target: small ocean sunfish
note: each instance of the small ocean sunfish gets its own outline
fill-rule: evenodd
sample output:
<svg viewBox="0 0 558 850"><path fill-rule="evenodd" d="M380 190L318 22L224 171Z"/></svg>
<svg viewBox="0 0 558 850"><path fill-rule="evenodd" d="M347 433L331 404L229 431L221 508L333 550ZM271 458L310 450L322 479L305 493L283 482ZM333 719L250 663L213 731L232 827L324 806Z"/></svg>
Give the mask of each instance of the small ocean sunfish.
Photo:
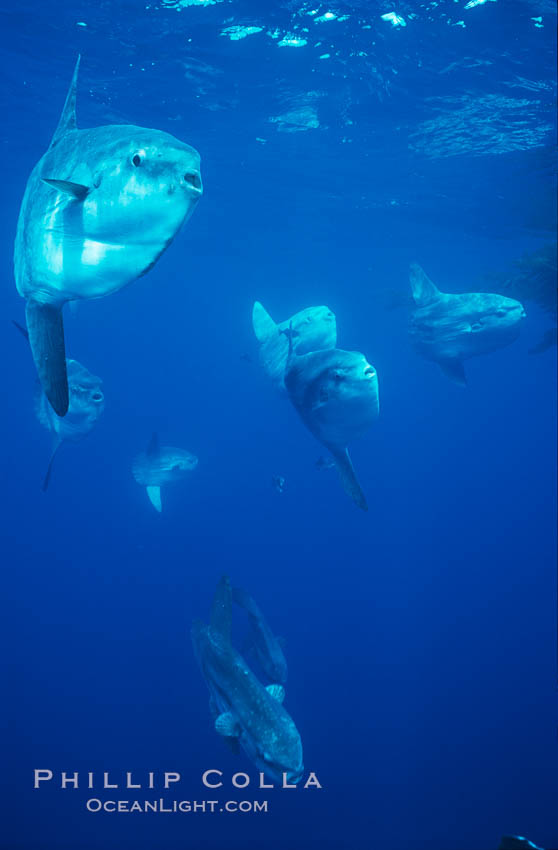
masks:
<svg viewBox="0 0 558 850"><path fill-rule="evenodd" d="M440 292L419 266L415 263L410 266L410 281L416 309L412 316L409 331L415 350L426 359L437 362L445 374L459 384L466 385L466 378L463 363L465 359L497 350L513 342L519 335L520 325L526 314L522 304L514 299L497 294L481 293L448 294Z"/></svg>
<svg viewBox="0 0 558 850"><path fill-rule="evenodd" d="M198 458L186 450L167 446L160 446L157 434L153 434L146 451L139 454L134 460L132 470L135 480L146 488L148 496L152 504L158 512L162 511L161 493L160 491L161 485L170 482L180 480L188 475L198 464Z"/></svg>

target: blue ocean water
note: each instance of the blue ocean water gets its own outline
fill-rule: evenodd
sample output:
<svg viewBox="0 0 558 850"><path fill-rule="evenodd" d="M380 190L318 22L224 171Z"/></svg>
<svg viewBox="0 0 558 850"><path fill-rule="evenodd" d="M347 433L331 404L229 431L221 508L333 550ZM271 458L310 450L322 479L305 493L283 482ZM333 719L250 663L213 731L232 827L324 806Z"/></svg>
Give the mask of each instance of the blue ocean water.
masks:
<svg viewBox="0 0 558 850"><path fill-rule="evenodd" d="M522 834L546 849L558 846L556 743L556 348L529 354L555 321L556 306L525 271L522 296L528 316L514 345L467 362L468 387L462 389L413 351L408 340L408 265L416 259L444 292L499 291L518 259L555 242L555 6L547 0L409 3L342 1L329 5L295 2L41 2L0 3L3 219L0 234L2 263L2 530L5 727L1 850L321 848L325 850L496 850L502 834ZM18 212L28 175L50 142L79 52L78 126L129 123L166 130L201 151L204 194L192 218L149 274L119 293L65 312L67 351L104 380L105 411L94 431L79 444L61 446L47 494L40 492L51 443L34 416L35 371L26 346L9 321L24 318L13 280L12 254ZM191 649L190 624L208 618L213 592L222 573L252 593L285 645L289 669L286 704L302 736L306 772L315 771L322 789L259 790L257 769L227 748L212 728L207 691ZM370 508L359 512L339 486L335 471L314 466L323 451L260 368L250 315L256 299L279 321L310 305L325 304L335 312L340 346L363 352L379 373L380 419L350 450ZM188 480L165 487L160 516L131 475L132 462L156 431L163 443L183 447L200 459ZM92 799L269 800L268 812L92 813L85 806ZM211 792L200 781L207 768L223 770L224 788ZM60 789L62 771L80 774L80 788ZM181 784L161 791L162 772L180 772ZM252 778L247 789L233 789L230 778L240 770ZM52 770L53 779L33 789L35 769ZM128 771L142 790L121 788ZM100 788L105 770L118 790ZM285 477L284 493L273 488L273 476ZM96 776L94 791L85 787L88 771Z"/></svg>

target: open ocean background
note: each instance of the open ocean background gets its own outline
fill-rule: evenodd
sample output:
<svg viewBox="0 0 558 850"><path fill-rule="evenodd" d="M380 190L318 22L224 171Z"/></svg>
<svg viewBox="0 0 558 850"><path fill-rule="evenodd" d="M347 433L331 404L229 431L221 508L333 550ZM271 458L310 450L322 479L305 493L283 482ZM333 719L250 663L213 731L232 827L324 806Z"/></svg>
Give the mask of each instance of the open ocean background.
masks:
<svg viewBox="0 0 558 850"><path fill-rule="evenodd" d="M463 390L412 351L407 335L408 306L390 307L408 291L408 263L416 259L442 291L498 290L490 277L555 239L555 4L549 0L391 2L168 2L0 1L2 199L0 336L2 513L3 779L1 850L195 849L206 850L496 850L501 834L524 834L543 848L558 847L556 699L556 348L529 355L553 320L526 297L521 337L512 346L466 363L469 385ZM12 254L18 212L28 174L47 147L59 117L77 54L82 53L77 106L79 127L127 122L168 131L201 151L204 195L190 222L150 273L116 296L81 304L76 315L66 312L67 351L104 380L106 409L95 431L80 444L61 447L47 495L40 492L51 444L33 413L34 368L24 342L9 322L24 317L13 279ZM258 791L256 767L230 752L212 728L206 693L190 644L190 621L208 617L214 587L223 572L254 595L276 633L285 636L289 675L286 704L302 736L306 769L316 771L323 790ZM260 370L250 313L257 298L278 322L305 307L325 303L337 316L339 346L364 352L379 374L381 419L350 452L371 509L361 514L343 493L334 470L315 469L322 450ZM178 770L184 780L166 799L216 799L199 781L203 770L214 767L255 777L243 792L225 786L219 799L271 800L269 814L92 814L85 811L88 790L32 789L33 768L118 774ZM158 516L130 473L134 456L145 448L152 432L200 457L189 480L163 488L164 512ZM160 792L119 792L116 799L161 797ZM275 475L285 476L284 494L271 485ZM406 25L381 18L393 10Z"/></svg>

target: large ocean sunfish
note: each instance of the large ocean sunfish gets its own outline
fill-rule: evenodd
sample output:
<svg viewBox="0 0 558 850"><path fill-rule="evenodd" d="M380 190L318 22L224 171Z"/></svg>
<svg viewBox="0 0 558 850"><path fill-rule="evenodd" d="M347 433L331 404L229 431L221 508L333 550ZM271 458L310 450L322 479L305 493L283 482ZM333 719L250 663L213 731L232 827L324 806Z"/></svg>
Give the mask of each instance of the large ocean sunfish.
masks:
<svg viewBox="0 0 558 850"><path fill-rule="evenodd" d="M283 687L277 683L264 687L249 668L243 658L231 645L232 597L229 578L223 577L216 588L209 627L199 621L194 622L191 632L194 652L210 693L210 707L216 731L231 743L233 748L240 746L258 769L271 778L281 782L298 783L303 775L303 755L301 739L293 720L282 705L285 693Z"/></svg>
<svg viewBox="0 0 558 850"><path fill-rule="evenodd" d="M312 351L335 348L337 337L335 316L327 306L308 307L298 312L290 319L276 324L261 303L256 301L253 306L252 319L253 329L260 346L260 362L265 372L279 390L285 391L284 377L289 351L289 343L285 334L289 328L291 332L294 352L302 355Z"/></svg>
<svg viewBox="0 0 558 850"><path fill-rule="evenodd" d="M309 430L332 454L345 489L359 508L367 510L366 499L357 478L346 446L366 431L379 416L379 397L377 373L361 353L336 349L309 353L302 356L295 355L291 348L285 379L285 385L292 403Z"/></svg>
<svg viewBox="0 0 558 850"><path fill-rule="evenodd" d="M15 243L14 264L17 290L26 300L26 319L34 361L45 393L56 413L64 417L69 405L62 312L64 302L101 297L117 291L148 271L167 247L193 211L202 193L199 155L196 150L165 132L128 125L109 125L83 130L77 129L75 105L79 58L60 120L49 147L30 175L21 206Z"/></svg>
<svg viewBox="0 0 558 850"><path fill-rule="evenodd" d="M446 375L461 385L467 384L463 363L465 359L497 350L515 341L519 335L520 325L526 314L522 304L517 300L497 294L485 293L448 294L440 292L418 264L412 263L410 269L410 282L416 309L412 316L409 331L415 350L427 359L437 362Z"/></svg>

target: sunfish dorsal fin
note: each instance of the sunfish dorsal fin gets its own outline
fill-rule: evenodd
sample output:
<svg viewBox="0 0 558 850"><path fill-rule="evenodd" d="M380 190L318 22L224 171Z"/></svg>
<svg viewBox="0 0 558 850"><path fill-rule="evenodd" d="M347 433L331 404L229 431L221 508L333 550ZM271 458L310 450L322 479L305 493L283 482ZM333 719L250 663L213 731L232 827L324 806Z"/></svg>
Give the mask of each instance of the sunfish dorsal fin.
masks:
<svg viewBox="0 0 558 850"><path fill-rule="evenodd" d="M146 450L146 454L151 457L158 455L160 447L159 444L159 440L157 432L153 432Z"/></svg>
<svg viewBox="0 0 558 850"><path fill-rule="evenodd" d="M232 594L230 582L228 576L223 576L218 583L213 600L210 625L212 630L220 635L230 644L231 638L232 614Z"/></svg>
<svg viewBox="0 0 558 850"><path fill-rule="evenodd" d="M59 122L51 141L50 147L53 147L60 139L64 135L68 132L77 128L76 117L76 97L78 73L80 64L81 56L78 55L72 78L65 102Z"/></svg>
<svg viewBox="0 0 558 850"><path fill-rule="evenodd" d="M414 300L417 306L424 307L440 299L441 293L417 263L411 263L410 268L410 283Z"/></svg>
<svg viewBox="0 0 558 850"><path fill-rule="evenodd" d="M276 324L260 302L256 301L253 306L252 319L253 329L257 339L261 344L273 335L277 333L277 326Z"/></svg>
<svg viewBox="0 0 558 850"><path fill-rule="evenodd" d="M162 504L161 497L160 486L150 485L146 487L148 497L152 504L159 513L163 512L162 511Z"/></svg>

